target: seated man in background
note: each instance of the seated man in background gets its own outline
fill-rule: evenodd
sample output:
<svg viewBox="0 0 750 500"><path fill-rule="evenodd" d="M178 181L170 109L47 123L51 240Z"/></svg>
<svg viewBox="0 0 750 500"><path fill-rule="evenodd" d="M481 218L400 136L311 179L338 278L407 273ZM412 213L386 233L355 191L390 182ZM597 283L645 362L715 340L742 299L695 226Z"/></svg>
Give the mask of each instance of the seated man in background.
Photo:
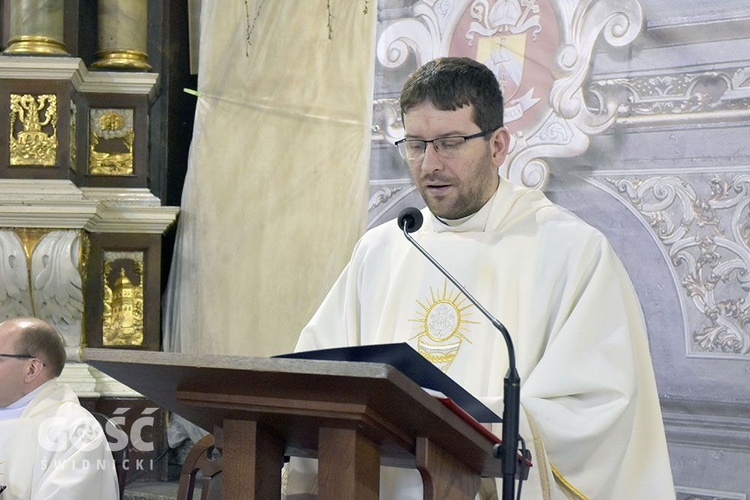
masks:
<svg viewBox="0 0 750 500"><path fill-rule="evenodd" d="M116 473L111 451L101 426L93 416L79 404L79 400L70 387L55 380L65 367L66 356L62 339L50 325L36 318L20 318L0 322L0 483L5 489L0 499L115 499L119 497Z"/></svg>
<svg viewBox="0 0 750 500"><path fill-rule="evenodd" d="M428 208L423 210L425 224L412 235L508 329L514 343L521 383L520 433L532 454L533 466L523 488L523 498L669 499L675 496L662 421L643 317L635 291L619 259L603 235L567 211L551 203L542 192L514 185L497 174L508 152L510 137L503 125L503 99L497 79L486 66L467 58L444 58L428 62L407 79L400 101L406 137L396 143ZM503 408L503 379L509 366L504 338L480 312L406 240L394 221L369 230L359 241L346 268L298 340L297 351L359 345L406 342L499 415ZM381 468L381 499L418 499L423 495L418 471ZM315 468L309 459L291 461L287 490L289 496L315 493ZM492 429L501 436L501 424Z"/></svg>

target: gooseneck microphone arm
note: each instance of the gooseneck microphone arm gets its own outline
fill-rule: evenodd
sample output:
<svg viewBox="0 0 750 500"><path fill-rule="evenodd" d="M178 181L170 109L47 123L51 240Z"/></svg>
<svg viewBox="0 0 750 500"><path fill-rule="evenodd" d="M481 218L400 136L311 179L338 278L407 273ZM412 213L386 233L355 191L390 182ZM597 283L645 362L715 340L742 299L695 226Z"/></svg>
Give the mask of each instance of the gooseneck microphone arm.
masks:
<svg viewBox="0 0 750 500"><path fill-rule="evenodd" d="M502 440L502 445L495 445L494 452L495 457L502 459L503 481L503 500L513 500L514 495L518 456L520 403L520 378L516 369L515 353L511 337L505 326L493 316L433 257L409 234L419 229L423 221L422 213L414 207L409 207L402 210L399 215L397 221L406 239L442 273L500 332L505 342L508 354L509 368L504 380L504 398ZM524 479L523 474L519 481Z"/></svg>

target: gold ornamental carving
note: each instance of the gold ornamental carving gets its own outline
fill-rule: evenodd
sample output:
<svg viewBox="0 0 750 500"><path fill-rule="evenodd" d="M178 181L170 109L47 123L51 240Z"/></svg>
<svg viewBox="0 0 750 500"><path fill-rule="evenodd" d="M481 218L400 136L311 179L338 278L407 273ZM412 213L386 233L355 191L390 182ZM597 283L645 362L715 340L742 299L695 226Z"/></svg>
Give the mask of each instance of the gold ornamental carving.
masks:
<svg viewBox="0 0 750 500"><path fill-rule="evenodd" d="M76 115L77 107L74 101L71 101L70 104L71 115L70 116L70 145L69 149L70 153L70 164L72 170L77 171L76 161L77 155L76 132L77 125L76 120Z"/></svg>
<svg viewBox="0 0 750 500"><path fill-rule="evenodd" d="M88 173L95 175L118 176L132 175L134 171L133 148L135 135L133 125L133 117L134 113L132 109L92 109L90 116L90 149Z"/></svg>
<svg viewBox="0 0 750 500"><path fill-rule="evenodd" d="M27 266L30 271L31 268L31 259L34 251L39 243L50 231L49 229L19 228L14 230L15 233L21 243L25 256L26 256Z"/></svg>
<svg viewBox="0 0 750 500"><path fill-rule="evenodd" d="M55 166L57 150L57 132L56 127L58 119L56 95L51 94L31 95L10 94L10 166Z"/></svg>
<svg viewBox="0 0 750 500"><path fill-rule="evenodd" d="M102 318L104 346L139 346L143 344L143 291L144 275L143 256L137 252L130 258L115 252L108 256L105 252L103 283L103 311Z"/></svg>

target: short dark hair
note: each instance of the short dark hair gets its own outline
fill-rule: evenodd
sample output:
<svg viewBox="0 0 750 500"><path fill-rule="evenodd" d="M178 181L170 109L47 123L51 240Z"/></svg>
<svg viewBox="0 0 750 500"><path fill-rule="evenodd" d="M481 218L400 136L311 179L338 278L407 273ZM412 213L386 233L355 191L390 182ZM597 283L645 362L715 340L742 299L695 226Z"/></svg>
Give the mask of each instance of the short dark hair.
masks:
<svg viewBox="0 0 750 500"><path fill-rule="evenodd" d="M17 338L16 345L17 352L20 354L27 354L42 359L49 367L54 377L60 376L64 367L67 358L62 338L52 326L41 320L34 318L22 319L18 325L21 331Z"/></svg>
<svg viewBox="0 0 750 500"><path fill-rule="evenodd" d="M486 66L470 58L456 57L445 57L429 61L409 76L401 92L400 102L402 117L411 108L424 102L429 102L439 110L452 111L469 104L473 106L474 120L483 132L493 131L503 126L503 98L499 83L493 72Z"/></svg>

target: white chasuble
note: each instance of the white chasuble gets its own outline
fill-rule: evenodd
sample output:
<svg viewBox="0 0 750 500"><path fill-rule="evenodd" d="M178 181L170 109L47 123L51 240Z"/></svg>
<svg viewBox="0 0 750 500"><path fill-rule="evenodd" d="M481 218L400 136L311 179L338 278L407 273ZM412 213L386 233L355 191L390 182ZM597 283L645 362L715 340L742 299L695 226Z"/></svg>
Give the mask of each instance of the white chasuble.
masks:
<svg viewBox="0 0 750 500"><path fill-rule="evenodd" d="M8 487L0 496L4 500L50 500L89 499L116 500L119 496L118 484L111 452L101 426L92 415L79 405L77 397L68 386L52 381L45 385L27 406L20 418L0 421L0 482Z"/></svg>
<svg viewBox="0 0 750 500"><path fill-rule="evenodd" d="M489 311L507 327L513 340L521 382L521 434L532 453L534 466L523 488L523 498L674 498L669 461L643 318L635 292L624 268L603 235L573 215L549 202L541 192L519 188L502 179L497 193L479 213L451 228L424 210L425 224L413 236ZM355 345L406 342L497 413L502 415L503 379L507 370L507 351L501 335L469 301L407 241L394 221L367 232L358 244L349 263L319 309L300 336L297 351ZM417 471L384 471L381 498L421 498L421 480ZM398 476L402 485L387 493L391 476ZM292 493L298 484L293 467L289 480ZM502 435L501 425L494 426L495 434Z"/></svg>

